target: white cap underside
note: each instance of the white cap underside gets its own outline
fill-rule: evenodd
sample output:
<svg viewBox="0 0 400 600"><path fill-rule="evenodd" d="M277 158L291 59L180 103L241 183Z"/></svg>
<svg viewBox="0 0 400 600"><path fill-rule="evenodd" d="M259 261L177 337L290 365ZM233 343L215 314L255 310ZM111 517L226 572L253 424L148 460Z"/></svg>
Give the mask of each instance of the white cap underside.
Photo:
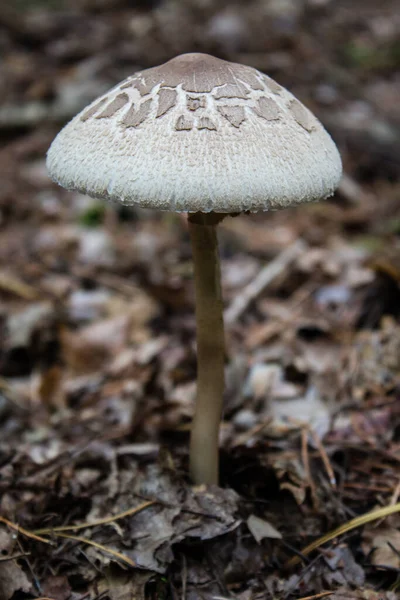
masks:
<svg viewBox="0 0 400 600"><path fill-rule="evenodd" d="M99 109L80 113L59 133L48 152L47 166L53 179L68 189L76 189L89 195L161 210L234 212L276 209L324 198L333 194L341 175L341 160L335 144L319 122L286 90L275 84L274 92L267 88L269 78L248 67L258 77L264 89L254 90L241 81L241 98L224 98L218 87L207 93L190 93L179 85L169 91L174 101L167 103L167 110L160 116L160 84L141 97L136 88L123 83L109 93ZM134 126L129 123L128 109L133 106L138 115L141 107L147 111L146 118ZM109 117L106 109L110 106L118 109Z"/></svg>

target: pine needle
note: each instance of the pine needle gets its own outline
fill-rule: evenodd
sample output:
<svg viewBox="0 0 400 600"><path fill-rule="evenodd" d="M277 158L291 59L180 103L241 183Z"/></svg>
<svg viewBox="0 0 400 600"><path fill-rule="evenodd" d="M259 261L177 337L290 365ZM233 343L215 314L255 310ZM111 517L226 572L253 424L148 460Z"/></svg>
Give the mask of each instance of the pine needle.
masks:
<svg viewBox="0 0 400 600"><path fill-rule="evenodd" d="M302 555L307 555L327 542L354 529L379 519L384 518L400 511L400 503L382 508L370 512L351 520L313 542L300 551ZM301 560L299 556L294 556L286 563L285 567L290 568L298 564Z"/></svg>

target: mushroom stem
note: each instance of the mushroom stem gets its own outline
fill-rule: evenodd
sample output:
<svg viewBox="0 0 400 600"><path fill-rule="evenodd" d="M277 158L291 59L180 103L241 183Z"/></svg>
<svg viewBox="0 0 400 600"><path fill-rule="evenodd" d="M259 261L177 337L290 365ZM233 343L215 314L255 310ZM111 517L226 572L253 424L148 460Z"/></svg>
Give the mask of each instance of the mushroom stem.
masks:
<svg viewBox="0 0 400 600"><path fill-rule="evenodd" d="M189 228L192 242L196 304L197 342L197 395L194 419L192 424L190 450L190 473L195 484L218 484L219 472L218 446L219 430L222 411L224 383L224 338L223 311L216 225L221 219L212 214L197 213L189 217Z"/></svg>

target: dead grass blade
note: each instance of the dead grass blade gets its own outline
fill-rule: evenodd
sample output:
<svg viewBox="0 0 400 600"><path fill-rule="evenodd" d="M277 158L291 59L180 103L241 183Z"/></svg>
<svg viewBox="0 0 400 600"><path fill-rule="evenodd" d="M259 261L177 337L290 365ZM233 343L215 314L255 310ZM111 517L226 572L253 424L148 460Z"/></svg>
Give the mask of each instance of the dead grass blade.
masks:
<svg viewBox="0 0 400 600"><path fill-rule="evenodd" d="M52 544L53 543L49 540L44 538L34 533L32 533L19 526L19 525L12 522L0 516L0 522L4 523L5 524L9 527L15 530L25 536L35 540L41 542L48 544Z"/></svg>
<svg viewBox="0 0 400 600"><path fill-rule="evenodd" d="M156 501L148 501L136 507L127 510L118 514L91 522L72 525L49 528L39 529L34 532L37 534L50 534L59 532L70 531L74 531L96 526L101 525L108 524L118 520L138 513L148 507L156 504Z"/></svg>
<svg viewBox="0 0 400 600"><path fill-rule="evenodd" d="M351 520L313 542L300 551L303 556L307 555L324 544L354 529L362 526L376 520L387 517L400 511L400 503L384 507L370 512ZM290 568L298 564L301 560L299 556L294 556L286 563L285 567Z"/></svg>
<svg viewBox="0 0 400 600"><path fill-rule="evenodd" d="M92 546L96 548L112 555L119 559L120 561L124 562L132 567L136 567L136 563L128 557L112 549L93 541L83 537L77 536L61 533L56 533L55 536L84 543L84 544Z"/></svg>

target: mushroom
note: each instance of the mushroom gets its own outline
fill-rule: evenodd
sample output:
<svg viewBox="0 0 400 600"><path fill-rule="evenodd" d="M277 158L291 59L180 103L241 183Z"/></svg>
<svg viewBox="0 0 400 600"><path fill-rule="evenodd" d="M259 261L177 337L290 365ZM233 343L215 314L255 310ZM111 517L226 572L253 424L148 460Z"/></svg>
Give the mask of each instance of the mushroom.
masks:
<svg viewBox="0 0 400 600"><path fill-rule="evenodd" d="M136 73L96 100L75 117L57 136L48 151L47 164L50 175L60 185L96 197L114 200L126 204L162 210L187 212L193 250L196 303L198 369L197 398L190 443L190 474L195 483L218 484L218 437L223 401L224 377L224 333L216 225L228 214L279 209L332 196L341 176L341 160L334 142L314 115L288 91L266 75L251 67L225 61L206 54L191 53L178 56L159 66Z"/></svg>

